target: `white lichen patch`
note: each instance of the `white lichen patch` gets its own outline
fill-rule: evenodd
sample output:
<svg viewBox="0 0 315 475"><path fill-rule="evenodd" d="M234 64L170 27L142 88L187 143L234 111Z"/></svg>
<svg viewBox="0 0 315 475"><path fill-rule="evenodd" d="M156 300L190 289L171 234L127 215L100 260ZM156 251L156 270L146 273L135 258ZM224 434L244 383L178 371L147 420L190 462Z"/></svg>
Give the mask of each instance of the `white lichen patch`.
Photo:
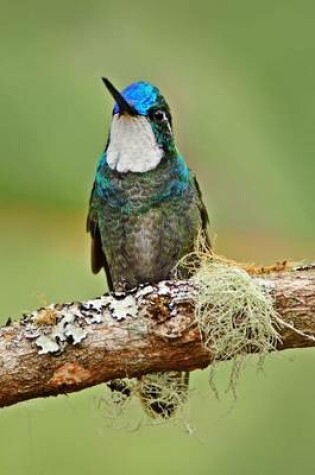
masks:
<svg viewBox="0 0 315 475"><path fill-rule="evenodd" d="M100 313L102 313L110 303L112 299L112 297L108 296L104 295L106 296L101 296L100 298L94 299L89 300L86 302L81 303L81 309L85 311L90 311Z"/></svg>
<svg viewBox="0 0 315 475"><path fill-rule="evenodd" d="M171 291L169 284L168 286L169 282L167 281L160 281L157 285L157 292L159 296L169 296Z"/></svg>
<svg viewBox="0 0 315 475"><path fill-rule="evenodd" d="M156 292L158 296L162 296L168 297L173 301L177 300L182 302L187 300L187 294L194 292L194 287L188 279L186 283L180 282L180 286L176 285L176 282L172 281L160 281L156 286Z"/></svg>
<svg viewBox="0 0 315 475"><path fill-rule="evenodd" d="M136 301L134 297L130 295L126 295L124 298L117 300L111 300L110 305L109 303L109 308L112 313L113 318L118 321L122 321L129 317L129 318L133 318L137 317L138 311L138 306Z"/></svg>
<svg viewBox="0 0 315 475"><path fill-rule="evenodd" d="M84 338L88 335L88 331L83 326L85 321L83 316L78 307L78 304L65 304L60 311L58 305L48 307L49 311L54 313L54 324L42 319L38 320L38 315L42 316L46 310L42 309L26 317L24 322L25 328L24 334L26 338L34 339L36 346L40 348L39 354L57 353L63 351L68 344L76 345L82 342Z"/></svg>
<svg viewBox="0 0 315 475"><path fill-rule="evenodd" d="M65 334L67 338L71 337L73 346L74 345L76 345L82 342L83 339L85 339L88 333L87 330L83 329L80 327L73 325L69 325L65 330Z"/></svg>
<svg viewBox="0 0 315 475"><path fill-rule="evenodd" d="M119 299L115 298L111 295L106 295L96 299L92 299L85 302L77 302L60 305L51 305L48 307L37 310L28 315L24 315L22 322L25 337L34 341L37 347L40 348L39 354L55 353L62 352L67 345L78 345L86 338L90 330L86 329L89 325L106 323L110 324L114 321L119 322L123 321L127 318L132 319L137 317L138 305L138 300L128 293L122 295ZM53 318L47 318L47 315L53 315Z"/></svg>
<svg viewBox="0 0 315 475"><path fill-rule="evenodd" d="M88 334L87 330L82 328L76 324L73 323L73 320L70 315L65 315L58 323L58 324L52 327L50 332L46 329L45 333L36 336L35 341L36 345L40 348L39 354L55 353L63 350L67 342L71 341L73 345L79 344Z"/></svg>
<svg viewBox="0 0 315 475"><path fill-rule="evenodd" d="M58 342L57 344L56 340L48 336L42 335L35 340L36 345L41 349L37 353L42 354L54 353L59 352L60 348Z"/></svg>
<svg viewBox="0 0 315 475"><path fill-rule="evenodd" d="M85 320L89 324L99 324L103 322L104 320L103 314L97 313L95 314L94 314Z"/></svg>
<svg viewBox="0 0 315 475"><path fill-rule="evenodd" d="M141 299L147 296L153 292L154 291L154 287L151 285L147 285L138 289L137 295L137 299Z"/></svg>

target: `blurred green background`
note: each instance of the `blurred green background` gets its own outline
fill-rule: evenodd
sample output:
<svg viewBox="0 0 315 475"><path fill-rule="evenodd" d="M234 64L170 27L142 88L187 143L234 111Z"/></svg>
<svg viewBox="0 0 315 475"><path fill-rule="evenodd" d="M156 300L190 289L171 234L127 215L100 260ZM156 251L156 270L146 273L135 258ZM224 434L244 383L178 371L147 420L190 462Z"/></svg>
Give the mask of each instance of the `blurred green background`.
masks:
<svg viewBox="0 0 315 475"><path fill-rule="evenodd" d="M100 76L105 74L120 88L137 79L149 80L158 85L171 103L180 150L197 173L210 214L218 252L239 260L269 263L279 259L315 259L315 211L314 175L315 171L315 57L314 2L305 0L174 1L144 2L57 0L53 2L1 0L0 35L1 68L0 83L1 109L0 213L1 239L0 255L1 297L1 320L52 301L82 299L100 294L104 289L104 278L91 276L89 269L89 241L84 229L87 204L97 159L105 143L112 102L101 83ZM313 474L315 470L314 350L303 350L270 356L262 375L254 367L247 369L239 383L239 396L236 402L224 392L228 379L229 365L218 368L217 381L222 397L218 402L208 388L206 371L193 373L190 410L196 434L189 437L180 425L144 426L135 432L107 429L105 404L99 402L104 390L102 386L66 397L33 401L2 410L0 416L0 474L96 474L256 474ZM131 411L130 420L142 418L138 408Z"/></svg>

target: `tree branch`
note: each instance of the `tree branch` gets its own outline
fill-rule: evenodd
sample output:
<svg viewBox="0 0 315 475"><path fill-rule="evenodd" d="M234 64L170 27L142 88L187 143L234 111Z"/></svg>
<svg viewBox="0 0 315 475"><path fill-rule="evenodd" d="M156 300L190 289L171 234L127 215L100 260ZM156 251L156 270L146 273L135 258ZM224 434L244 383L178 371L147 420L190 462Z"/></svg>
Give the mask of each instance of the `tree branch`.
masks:
<svg viewBox="0 0 315 475"><path fill-rule="evenodd" d="M127 295L106 295L100 298L83 302L51 305L24 316L19 321L0 327L0 407L8 406L27 399L72 392L116 378L140 376L149 373L177 370L192 370L208 366L213 361L213 355L203 344L199 328L194 316L193 296L195 289L190 281L169 281L141 288ZM275 273L261 277L252 277L258 282L262 280L269 289L276 309L283 321L290 325L278 329L282 340L278 344L277 350L315 346L315 299L315 264L289 271Z"/></svg>

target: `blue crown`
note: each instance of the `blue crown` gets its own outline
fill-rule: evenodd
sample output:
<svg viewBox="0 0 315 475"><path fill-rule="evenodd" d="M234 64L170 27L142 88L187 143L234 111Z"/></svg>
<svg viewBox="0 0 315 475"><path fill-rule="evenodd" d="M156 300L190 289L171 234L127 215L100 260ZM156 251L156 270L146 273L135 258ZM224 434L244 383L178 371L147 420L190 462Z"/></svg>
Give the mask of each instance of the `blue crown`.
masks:
<svg viewBox="0 0 315 475"><path fill-rule="evenodd" d="M127 102L135 108L139 115L146 115L151 107L156 104L159 93L158 88L147 82L142 81L138 81L131 84L122 91L121 94ZM114 112L115 114L120 112L117 102L114 107Z"/></svg>

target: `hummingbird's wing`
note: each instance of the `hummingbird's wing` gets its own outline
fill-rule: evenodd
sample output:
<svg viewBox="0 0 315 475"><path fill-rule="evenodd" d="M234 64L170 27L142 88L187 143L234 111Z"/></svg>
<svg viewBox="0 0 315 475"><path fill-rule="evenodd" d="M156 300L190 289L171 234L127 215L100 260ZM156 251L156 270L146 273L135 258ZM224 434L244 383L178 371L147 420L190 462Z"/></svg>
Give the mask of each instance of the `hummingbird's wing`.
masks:
<svg viewBox="0 0 315 475"><path fill-rule="evenodd" d="M111 276L106 256L103 250L102 245L100 232L97 219L97 215L95 209L93 205L94 192L95 188L95 183L94 183L90 198L89 206L89 210L86 227L91 236L91 264L92 272L96 274L100 271L103 266L106 274L109 291L113 291L113 285Z"/></svg>
<svg viewBox="0 0 315 475"><path fill-rule="evenodd" d="M202 233L209 251L212 252L212 245L210 237L208 231L209 220L209 216L206 208L203 201L202 196L201 190L199 184L195 175L193 175L193 181L196 193L197 199L197 203L200 213L202 225Z"/></svg>

